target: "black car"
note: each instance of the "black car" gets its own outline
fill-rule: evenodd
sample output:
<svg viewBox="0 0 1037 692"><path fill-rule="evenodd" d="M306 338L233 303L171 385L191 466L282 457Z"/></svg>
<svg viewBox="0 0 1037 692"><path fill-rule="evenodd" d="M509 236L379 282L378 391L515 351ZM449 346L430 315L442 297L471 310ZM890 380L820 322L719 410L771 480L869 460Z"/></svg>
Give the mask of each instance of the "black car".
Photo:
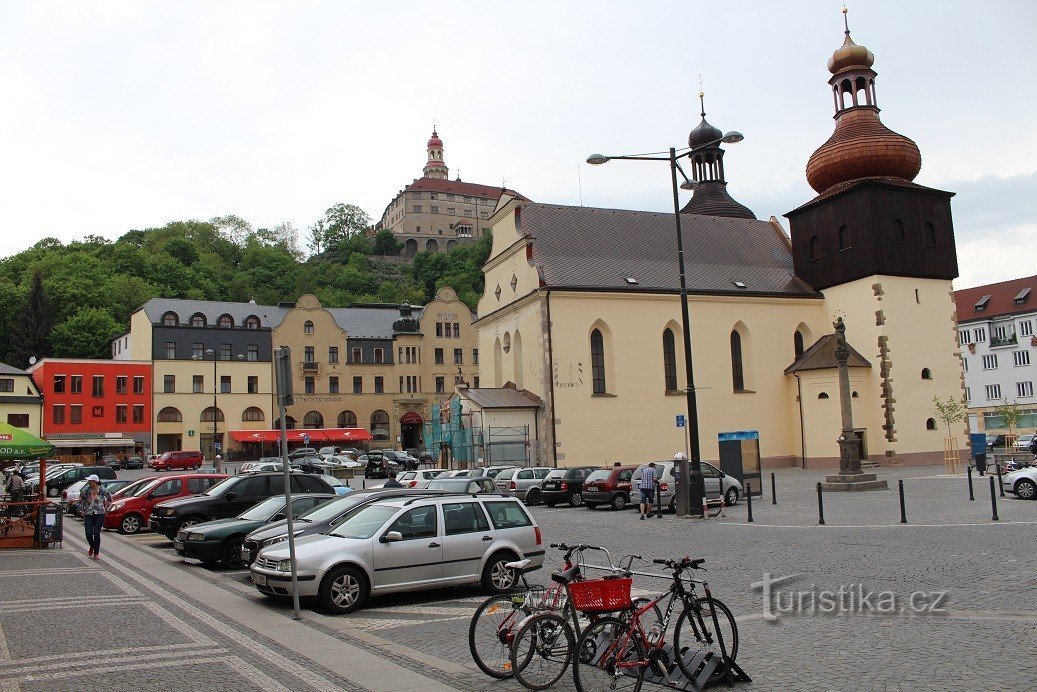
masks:
<svg viewBox="0 0 1037 692"><path fill-rule="evenodd" d="M391 450L383 450L382 454L388 460L397 464L404 470L416 470L419 466L419 461L417 458L404 453Z"/></svg>
<svg viewBox="0 0 1037 692"><path fill-rule="evenodd" d="M201 494L178 498L159 503L153 509L150 522L150 529L172 540L181 528L207 521L236 516L258 502L275 494L284 494L284 477L282 473L263 473L228 477ZM334 489L323 479L314 474L293 473L291 477L291 493L335 493Z"/></svg>
<svg viewBox="0 0 1037 692"><path fill-rule="evenodd" d="M46 493L48 497L60 497L62 490L76 482L84 480L91 475L97 475L101 481L116 479L116 473L114 468L107 466L77 466L68 469L46 481Z"/></svg>
<svg viewBox="0 0 1037 692"><path fill-rule="evenodd" d="M434 495L439 493L410 489L378 489L359 490L325 503L294 519L294 527L297 538L325 532L348 512L361 505L376 501L394 497ZM251 564L261 548L287 540L288 532L286 519L260 527L247 535L241 549L241 561L246 564Z"/></svg>
<svg viewBox="0 0 1037 692"><path fill-rule="evenodd" d="M388 472L391 470L399 472L401 468L398 463L386 457L382 451L372 451L362 457L358 460L365 465L364 477L368 479L375 478L388 478Z"/></svg>
<svg viewBox="0 0 1037 692"><path fill-rule="evenodd" d="M133 456L125 459L125 460L122 464L122 468L127 469L143 469L145 464L144 459L139 456Z"/></svg>
<svg viewBox="0 0 1037 692"><path fill-rule="evenodd" d="M584 481L592 472L601 468L596 466L582 466L563 469L555 469L548 474L543 483L542 499L544 504L549 507L565 502L574 507L581 506L583 502L582 494Z"/></svg>

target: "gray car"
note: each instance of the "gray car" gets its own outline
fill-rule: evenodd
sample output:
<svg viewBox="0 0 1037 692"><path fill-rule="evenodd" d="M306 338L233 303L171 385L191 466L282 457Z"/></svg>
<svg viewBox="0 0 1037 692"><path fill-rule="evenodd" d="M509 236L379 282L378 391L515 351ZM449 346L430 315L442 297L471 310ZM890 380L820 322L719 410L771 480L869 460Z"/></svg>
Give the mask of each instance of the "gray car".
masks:
<svg viewBox="0 0 1037 692"><path fill-rule="evenodd" d="M534 467L532 468L520 468L506 469L500 472L494 479L498 492L523 500L526 504L535 505L541 503L544 478L554 469L547 467Z"/></svg>
<svg viewBox="0 0 1037 692"><path fill-rule="evenodd" d="M441 490L455 492L474 494L478 494L497 493L497 489L493 481L487 478L439 477L430 481L427 485L427 490Z"/></svg>
<svg viewBox="0 0 1037 692"><path fill-rule="evenodd" d="M735 478L724 473L711 464L705 462L701 462L705 493L707 502L719 502L722 495L728 505L734 505L742 495L743 491L741 483ZM673 473L674 465L673 461L656 462L656 474L659 480L659 494L661 498L661 505L675 512L675 497L676 483ZM632 487L634 494L634 505L638 504L640 498L639 485L642 473L648 465L644 463L635 470L631 480Z"/></svg>
<svg viewBox="0 0 1037 692"><path fill-rule="evenodd" d="M336 615L351 612L361 607L369 595L478 583L491 593L507 593L515 584L515 575L506 563L529 558L533 570L543 565L544 554L539 527L520 501L512 498L493 496L446 495L385 499L358 507L327 533L302 537L296 544L298 591L300 597L316 597L321 608ZM250 569L251 579L261 593L274 596L291 596L291 566L287 546L283 542L261 549Z"/></svg>

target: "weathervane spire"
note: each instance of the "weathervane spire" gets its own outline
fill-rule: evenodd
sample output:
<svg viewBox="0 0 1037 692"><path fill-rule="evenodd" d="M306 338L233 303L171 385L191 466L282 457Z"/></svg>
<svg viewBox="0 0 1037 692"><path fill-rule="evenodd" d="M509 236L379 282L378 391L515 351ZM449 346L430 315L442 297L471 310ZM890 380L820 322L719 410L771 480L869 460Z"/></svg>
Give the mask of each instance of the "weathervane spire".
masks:
<svg viewBox="0 0 1037 692"><path fill-rule="evenodd" d="M699 76L699 81L700 89L698 94L700 101L700 116L704 118L705 117L704 100L704 93L701 73Z"/></svg>
<svg viewBox="0 0 1037 692"><path fill-rule="evenodd" d="M844 25L845 29L844 33L848 36L850 33L848 26L848 10L846 5L844 1L842 9L842 13L844 17Z"/></svg>

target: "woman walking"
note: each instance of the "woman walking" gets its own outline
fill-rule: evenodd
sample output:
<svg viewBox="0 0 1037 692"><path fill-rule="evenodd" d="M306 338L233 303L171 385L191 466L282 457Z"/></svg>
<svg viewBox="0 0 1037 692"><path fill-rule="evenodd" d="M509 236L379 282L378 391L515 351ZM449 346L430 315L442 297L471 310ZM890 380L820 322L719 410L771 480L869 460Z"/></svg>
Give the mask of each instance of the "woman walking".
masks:
<svg viewBox="0 0 1037 692"><path fill-rule="evenodd" d="M99 556L100 548L100 537L106 514L111 504L112 500L110 493L100 486L98 475L89 475L80 496L80 506L84 520L86 536L89 546L88 555L96 560Z"/></svg>

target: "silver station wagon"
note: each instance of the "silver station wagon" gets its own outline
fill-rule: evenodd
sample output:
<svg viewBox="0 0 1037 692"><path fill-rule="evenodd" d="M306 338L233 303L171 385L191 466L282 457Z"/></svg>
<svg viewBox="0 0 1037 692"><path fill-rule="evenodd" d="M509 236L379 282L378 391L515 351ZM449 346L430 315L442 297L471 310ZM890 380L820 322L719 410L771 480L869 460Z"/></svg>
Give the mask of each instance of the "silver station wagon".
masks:
<svg viewBox="0 0 1037 692"><path fill-rule="evenodd" d="M349 613L361 607L369 595L474 583L480 583L490 593L504 593L512 587L516 578L507 563L523 559L531 560L527 570L541 567L545 556L540 529L518 499L494 495L478 496L457 494L432 497L392 498L367 504L346 515L340 523L323 534L304 537L296 542L299 597L316 597L322 610L335 614ZM261 593L274 596L291 596L290 565L287 542L262 549L250 569L251 579Z"/></svg>

